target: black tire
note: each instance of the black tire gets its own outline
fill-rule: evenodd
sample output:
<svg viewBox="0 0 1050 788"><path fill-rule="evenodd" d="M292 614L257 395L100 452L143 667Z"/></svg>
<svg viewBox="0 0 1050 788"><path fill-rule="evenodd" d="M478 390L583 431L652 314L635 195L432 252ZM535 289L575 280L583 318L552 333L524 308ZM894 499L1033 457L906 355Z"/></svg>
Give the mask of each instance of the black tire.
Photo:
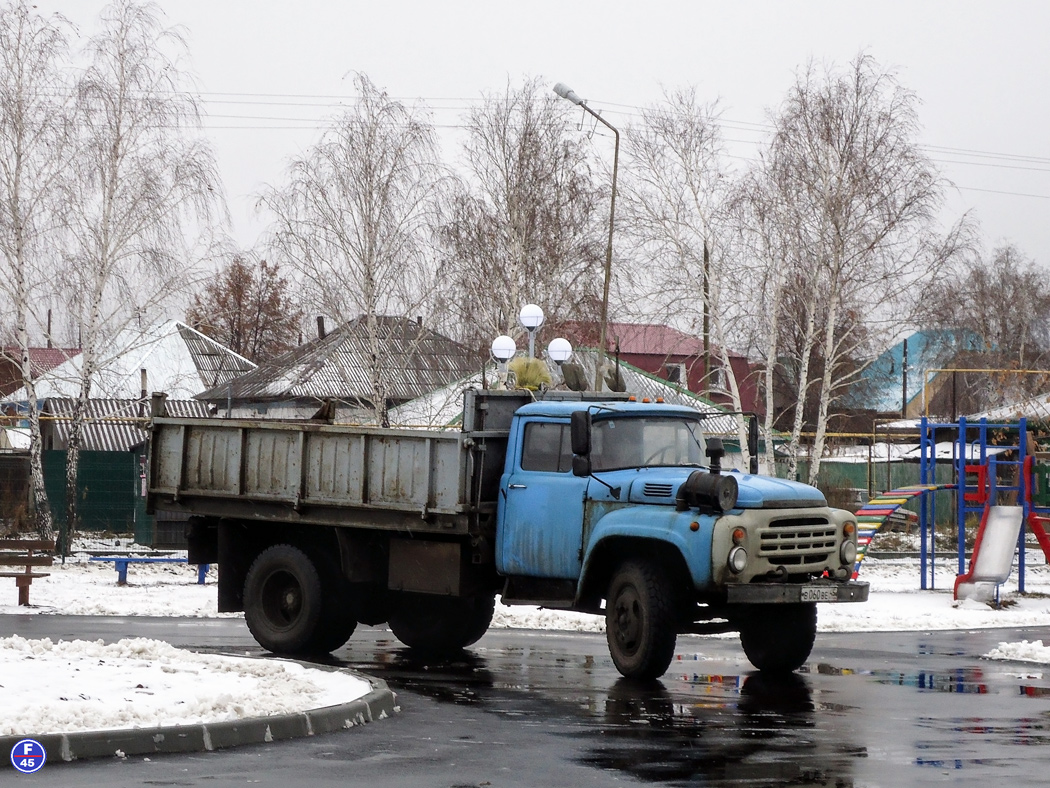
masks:
<svg viewBox="0 0 1050 788"><path fill-rule="evenodd" d="M745 654L753 666L761 671L773 673L790 673L801 667L808 659L815 641L817 622L817 608L815 603L758 605L748 609L740 618L740 641Z"/></svg>
<svg viewBox="0 0 1050 788"><path fill-rule="evenodd" d="M467 598L445 597L421 594L402 594L388 622L393 633L399 641L410 648L426 654L440 656L456 652L478 641L487 630L494 612L494 596L490 594L479 594Z"/></svg>
<svg viewBox="0 0 1050 788"><path fill-rule="evenodd" d="M653 679L664 675L673 657L677 637L675 601L672 584L667 576L647 561L631 560L622 564L611 579L606 599L606 632L610 653L617 669L623 676L633 679Z"/></svg>
<svg viewBox="0 0 1050 788"><path fill-rule="evenodd" d="M300 654L312 652L315 648L312 644L318 633L324 607L321 580L316 566L302 550L286 544L268 547L255 559L247 573L244 592L245 620L253 636L262 647L279 654Z"/></svg>
<svg viewBox="0 0 1050 788"><path fill-rule="evenodd" d="M307 652L314 654L327 654L345 645L355 631L358 622L356 618L357 608L350 583L342 575L338 562L318 557L314 562L321 580L322 594L322 615L314 636L307 645Z"/></svg>
<svg viewBox="0 0 1050 788"><path fill-rule="evenodd" d="M349 617L349 619L325 621L317 630L307 649L309 653L318 654L329 653L338 649L347 643L356 630L357 621Z"/></svg>
<svg viewBox="0 0 1050 788"><path fill-rule="evenodd" d="M494 614L495 598L493 594L478 594L471 598L466 615L466 622L463 647L472 645L482 638L490 626Z"/></svg>

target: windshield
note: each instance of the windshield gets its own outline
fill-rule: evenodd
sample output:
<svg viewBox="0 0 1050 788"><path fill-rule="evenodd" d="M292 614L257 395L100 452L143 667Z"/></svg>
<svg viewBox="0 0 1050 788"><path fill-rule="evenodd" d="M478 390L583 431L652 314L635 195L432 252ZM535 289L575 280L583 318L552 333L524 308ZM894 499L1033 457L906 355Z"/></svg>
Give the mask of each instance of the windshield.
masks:
<svg viewBox="0 0 1050 788"><path fill-rule="evenodd" d="M705 444L699 421L683 417L663 417L597 418L593 423L591 461L594 472L632 467L659 466L705 465Z"/></svg>

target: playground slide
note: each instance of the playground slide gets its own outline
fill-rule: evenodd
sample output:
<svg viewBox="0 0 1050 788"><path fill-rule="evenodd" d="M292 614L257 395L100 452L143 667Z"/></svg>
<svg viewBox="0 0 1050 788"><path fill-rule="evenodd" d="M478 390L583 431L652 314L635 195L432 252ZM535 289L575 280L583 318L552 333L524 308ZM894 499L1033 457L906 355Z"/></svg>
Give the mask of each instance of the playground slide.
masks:
<svg viewBox="0 0 1050 788"><path fill-rule="evenodd" d="M1002 583L1009 577L1023 519L1023 506L987 506L978 531L969 571L956 577L954 593L956 599L974 598L983 600L992 598L987 585L996 586Z"/></svg>

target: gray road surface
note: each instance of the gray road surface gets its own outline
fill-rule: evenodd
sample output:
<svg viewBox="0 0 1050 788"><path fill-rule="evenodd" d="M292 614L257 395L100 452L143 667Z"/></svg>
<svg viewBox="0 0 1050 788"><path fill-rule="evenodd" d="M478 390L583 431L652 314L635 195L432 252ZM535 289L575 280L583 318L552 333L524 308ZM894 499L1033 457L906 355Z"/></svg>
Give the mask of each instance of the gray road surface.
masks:
<svg viewBox="0 0 1050 788"><path fill-rule="evenodd" d="M1050 669L980 658L1001 641L1050 640L1050 626L1023 630L822 635L804 672L779 681L752 672L734 639L681 637L676 661L662 681L641 685L621 679L610 662L602 636L495 629L457 660L432 664L416 662L385 630L364 628L332 659L383 679L398 693L402 713L392 719L337 734L221 752L56 765L30 777L0 767L0 785L88 786L333 786L479 788L530 786L694 785L715 786L871 786L972 785L1045 786L1050 780ZM153 637L196 650L260 653L240 620L0 616L0 636L87 638Z"/></svg>

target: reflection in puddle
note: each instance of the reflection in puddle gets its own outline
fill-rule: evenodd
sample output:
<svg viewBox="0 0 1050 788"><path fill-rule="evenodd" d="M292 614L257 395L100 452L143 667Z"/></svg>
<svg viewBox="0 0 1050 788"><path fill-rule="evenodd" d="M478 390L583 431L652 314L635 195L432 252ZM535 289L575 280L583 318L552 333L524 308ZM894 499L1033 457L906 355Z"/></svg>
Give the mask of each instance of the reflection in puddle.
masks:
<svg viewBox="0 0 1050 788"><path fill-rule="evenodd" d="M592 749L582 760L599 768L620 770L644 781L679 783L769 785L852 786L850 758L867 756L864 748L844 746L838 738L815 733L813 693L805 678L797 674L778 676L755 673L748 676L693 674L671 684L673 692L660 681L640 683L621 678L610 687L599 726L603 742Z"/></svg>
<svg viewBox="0 0 1050 788"><path fill-rule="evenodd" d="M915 673L903 673L876 671L872 673L878 683L892 685L912 687L920 690L962 694L987 694L989 690L982 670L975 667L944 672L935 672L919 671Z"/></svg>
<svg viewBox="0 0 1050 788"><path fill-rule="evenodd" d="M1019 688L1021 695L1029 697L1050 697L1050 688L1046 687L1033 686L1029 685L1021 685Z"/></svg>
<svg viewBox="0 0 1050 788"><path fill-rule="evenodd" d="M980 741L997 745L1028 746L1044 746L1050 743L1050 719L1044 717L1036 718L1026 717L1012 720L971 718L923 718L918 721L918 726L925 729L950 734L953 740L959 739L958 734L964 734L968 737L974 737ZM923 747L921 742L916 746Z"/></svg>

